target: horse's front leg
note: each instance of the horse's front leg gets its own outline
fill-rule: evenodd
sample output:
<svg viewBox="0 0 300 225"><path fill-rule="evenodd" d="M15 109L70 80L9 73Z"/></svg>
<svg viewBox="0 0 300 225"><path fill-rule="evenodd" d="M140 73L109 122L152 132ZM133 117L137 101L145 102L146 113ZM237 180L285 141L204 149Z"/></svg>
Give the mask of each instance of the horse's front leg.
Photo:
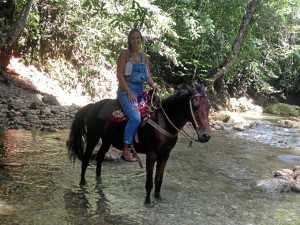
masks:
<svg viewBox="0 0 300 225"><path fill-rule="evenodd" d="M151 203L151 192L153 188L153 172L154 166L156 159L156 157L154 153L150 154L147 154L146 161L146 182L145 186L146 190L145 205L150 205Z"/></svg>
<svg viewBox="0 0 300 225"><path fill-rule="evenodd" d="M163 177L166 164L168 159L163 159L165 160L158 160L157 162L155 178L155 185L154 196L156 199L160 199L161 197L160 193L163 180Z"/></svg>

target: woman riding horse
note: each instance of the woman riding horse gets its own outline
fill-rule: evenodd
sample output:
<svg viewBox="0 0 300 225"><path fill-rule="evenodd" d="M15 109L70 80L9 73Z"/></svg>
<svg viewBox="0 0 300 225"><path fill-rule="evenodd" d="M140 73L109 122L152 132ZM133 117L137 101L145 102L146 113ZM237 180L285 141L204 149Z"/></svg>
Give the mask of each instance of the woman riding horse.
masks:
<svg viewBox="0 0 300 225"><path fill-rule="evenodd" d="M204 143L209 141L211 134L211 130L208 117L210 107L203 84L196 88L188 88L177 91L176 93L162 101L159 107L151 112L146 124L139 128L137 132L139 142L134 142L134 147L137 152L146 154L146 193L145 204L150 204L150 196L153 186L153 170L156 163L156 171L154 183L154 188L155 198L160 198L160 193L165 167L171 151L174 147L177 141L179 133L188 121L191 123L197 134L197 141ZM91 155L100 138L102 141L101 146L97 153L96 177L101 177L101 168L104 157L111 145L121 150L123 149L123 139L125 123L123 125L117 125L108 119L98 117L99 112L113 100L111 99L105 99L94 104L90 104L85 106L78 111L72 124L68 142L69 155L71 159L79 158L82 162L81 179L80 183L85 185L85 174Z"/></svg>

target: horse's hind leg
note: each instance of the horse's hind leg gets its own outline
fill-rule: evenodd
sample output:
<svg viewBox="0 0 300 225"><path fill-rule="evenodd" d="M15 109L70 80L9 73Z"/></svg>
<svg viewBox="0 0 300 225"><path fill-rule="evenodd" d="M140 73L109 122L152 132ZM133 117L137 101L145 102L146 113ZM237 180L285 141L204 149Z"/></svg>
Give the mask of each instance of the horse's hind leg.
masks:
<svg viewBox="0 0 300 225"><path fill-rule="evenodd" d="M84 155L82 159L81 177L80 185L85 185L86 183L85 177L85 173L89 163L89 161L93 151L99 140L99 137L88 137L87 140L87 144L86 149Z"/></svg>
<svg viewBox="0 0 300 225"><path fill-rule="evenodd" d="M96 173L96 177L99 178L101 177L101 171L102 163L104 159L105 155L108 151L111 145L110 143L104 141L103 140L100 148L97 153L97 160Z"/></svg>

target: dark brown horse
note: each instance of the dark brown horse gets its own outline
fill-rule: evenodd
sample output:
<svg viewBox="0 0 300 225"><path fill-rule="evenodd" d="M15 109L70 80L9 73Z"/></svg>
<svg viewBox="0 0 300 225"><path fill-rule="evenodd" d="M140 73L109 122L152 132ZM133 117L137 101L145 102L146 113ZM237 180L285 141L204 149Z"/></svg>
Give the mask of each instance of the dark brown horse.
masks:
<svg viewBox="0 0 300 225"><path fill-rule="evenodd" d="M150 204L150 197L153 186L153 171L156 162L155 186L154 197L159 199L164 170L171 151L174 147L178 138L178 134L187 122L191 122L197 134L197 141L204 143L209 141L211 134L211 130L208 117L210 105L207 98L203 84L196 88L191 88L181 89L171 96L164 99L158 108L150 113L150 117L146 123L138 129L138 143L134 142L134 149L139 153L146 154L146 193L145 204ZM101 168L104 157L111 145L121 150L123 147L123 135L125 123L117 124L110 121L109 117L99 118L99 112L110 103L113 99L105 99L94 104L90 104L85 106L78 111L72 124L68 144L69 156L74 159L78 157L82 162L81 180L80 185L86 184L85 178L85 174L91 154L101 137L102 143L97 155L96 177L101 177Z"/></svg>

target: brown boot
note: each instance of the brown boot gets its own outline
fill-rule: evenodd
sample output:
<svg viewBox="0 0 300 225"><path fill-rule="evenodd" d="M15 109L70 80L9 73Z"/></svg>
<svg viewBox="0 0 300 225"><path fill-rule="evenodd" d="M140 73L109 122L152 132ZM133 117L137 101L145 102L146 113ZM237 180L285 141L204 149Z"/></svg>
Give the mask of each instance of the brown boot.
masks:
<svg viewBox="0 0 300 225"><path fill-rule="evenodd" d="M127 162L135 162L138 160L132 155L130 145L126 144L124 144L123 153L122 157L124 161L125 160Z"/></svg>

